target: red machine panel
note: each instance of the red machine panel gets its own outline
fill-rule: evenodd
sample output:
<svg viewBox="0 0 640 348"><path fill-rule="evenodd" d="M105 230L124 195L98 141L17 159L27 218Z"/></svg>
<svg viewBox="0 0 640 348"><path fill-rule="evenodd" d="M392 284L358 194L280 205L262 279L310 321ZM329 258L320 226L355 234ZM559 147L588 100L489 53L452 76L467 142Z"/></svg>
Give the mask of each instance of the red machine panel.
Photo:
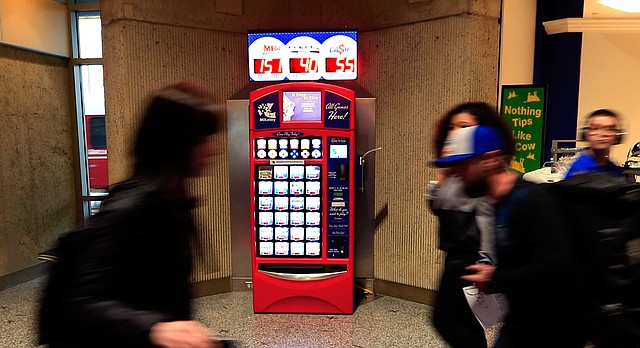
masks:
<svg viewBox="0 0 640 348"><path fill-rule="evenodd" d="M254 309L255 313L324 313L353 314L354 260L354 175L355 171L354 92L346 88L320 83L295 83L273 85L250 92L250 150L252 193L252 266Z"/></svg>

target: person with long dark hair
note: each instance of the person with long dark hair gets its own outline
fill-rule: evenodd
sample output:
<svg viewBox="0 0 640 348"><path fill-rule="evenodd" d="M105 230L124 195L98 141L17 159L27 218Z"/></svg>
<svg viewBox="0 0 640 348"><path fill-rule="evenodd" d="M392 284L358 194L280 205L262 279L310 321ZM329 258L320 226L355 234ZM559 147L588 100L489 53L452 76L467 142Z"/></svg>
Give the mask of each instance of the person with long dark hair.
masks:
<svg viewBox="0 0 640 348"><path fill-rule="evenodd" d="M209 165L215 152L210 138L220 130L220 122L204 89L192 84L180 83L163 88L154 94L147 108L136 136L133 152L135 162L133 176L113 187L101 210L81 233L87 233L82 239L92 241L82 245L64 260L66 269L64 280L52 273L58 283L57 288L48 287L45 292L40 314L40 343L48 343L51 348L66 347L214 347L222 345L205 327L191 318L189 277L192 269L192 250L197 247L196 227L190 214L195 202L188 194L185 187L187 178L200 176Z"/></svg>

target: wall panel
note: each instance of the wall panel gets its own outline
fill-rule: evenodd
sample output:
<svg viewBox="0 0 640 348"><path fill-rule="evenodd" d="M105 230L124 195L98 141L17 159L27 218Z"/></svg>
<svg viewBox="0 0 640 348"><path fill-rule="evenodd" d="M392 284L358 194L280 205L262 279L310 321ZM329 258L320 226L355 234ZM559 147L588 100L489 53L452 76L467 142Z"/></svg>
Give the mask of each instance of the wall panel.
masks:
<svg viewBox="0 0 640 348"><path fill-rule="evenodd" d="M411 25L364 33L361 37L362 84L377 98L376 115L377 145L384 149L376 153L376 212L388 210L388 215L375 230L375 278L427 289L437 289L443 254L438 249L437 222L427 207L425 194L428 181L436 177L436 171L428 162L433 159L432 135L436 120L449 108L463 101L479 100L495 104L497 92L498 35L499 29L496 18L463 15Z"/></svg>
<svg viewBox="0 0 640 348"><path fill-rule="evenodd" d="M75 189L73 163L73 135L69 104L67 59L45 55L8 46L0 45L0 141L0 276L29 267L37 263L37 254L50 248L53 242L61 233L75 226Z"/></svg>
<svg viewBox="0 0 640 348"><path fill-rule="evenodd" d="M132 173L132 161L131 152L136 128L141 121L145 105L151 92L165 85L181 81L189 81L199 83L210 89L216 95L216 102L223 108L227 98L247 83L246 62L246 37L242 35L223 33L200 29L129 21L114 23L105 27L103 33L105 37L105 77L107 128L109 152L109 176L112 184L122 180ZM222 130L213 143L220 153L205 177L194 180L189 186L192 193L200 199L195 216L200 232L203 253L199 257L194 276L195 282L230 276L231 266L229 207L229 197L224 117L220 118Z"/></svg>
<svg viewBox="0 0 640 348"><path fill-rule="evenodd" d="M27 49L42 52L47 52L55 55L68 57L71 55L70 42L69 23L66 4L61 1L45 0L1 0L0 5L0 42Z"/></svg>

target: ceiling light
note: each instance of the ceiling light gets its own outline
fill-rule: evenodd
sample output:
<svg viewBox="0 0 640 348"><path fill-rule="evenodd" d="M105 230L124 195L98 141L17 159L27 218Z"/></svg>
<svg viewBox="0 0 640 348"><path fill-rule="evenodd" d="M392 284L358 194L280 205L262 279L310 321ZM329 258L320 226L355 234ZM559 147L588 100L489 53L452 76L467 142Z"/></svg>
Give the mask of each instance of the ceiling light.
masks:
<svg viewBox="0 0 640 348"><path fill-rule="evenodd" d="M596 2L602 5L618 10L631 13L640 13L640 0L597 0Z"/></svg>

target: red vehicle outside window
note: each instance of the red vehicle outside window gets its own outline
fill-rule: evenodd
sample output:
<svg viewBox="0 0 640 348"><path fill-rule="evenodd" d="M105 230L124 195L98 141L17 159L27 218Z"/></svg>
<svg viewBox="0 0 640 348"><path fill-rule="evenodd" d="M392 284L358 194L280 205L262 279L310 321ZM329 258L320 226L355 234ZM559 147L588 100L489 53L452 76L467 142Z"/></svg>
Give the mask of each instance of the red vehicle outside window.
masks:
<svg viewBox="0 0 640 348"><path fill-rule="evenodd" d="M105 119L105 115L85 115L86 134L89 180L90 190L103 190L108 188L108 173Z"/></svg>

